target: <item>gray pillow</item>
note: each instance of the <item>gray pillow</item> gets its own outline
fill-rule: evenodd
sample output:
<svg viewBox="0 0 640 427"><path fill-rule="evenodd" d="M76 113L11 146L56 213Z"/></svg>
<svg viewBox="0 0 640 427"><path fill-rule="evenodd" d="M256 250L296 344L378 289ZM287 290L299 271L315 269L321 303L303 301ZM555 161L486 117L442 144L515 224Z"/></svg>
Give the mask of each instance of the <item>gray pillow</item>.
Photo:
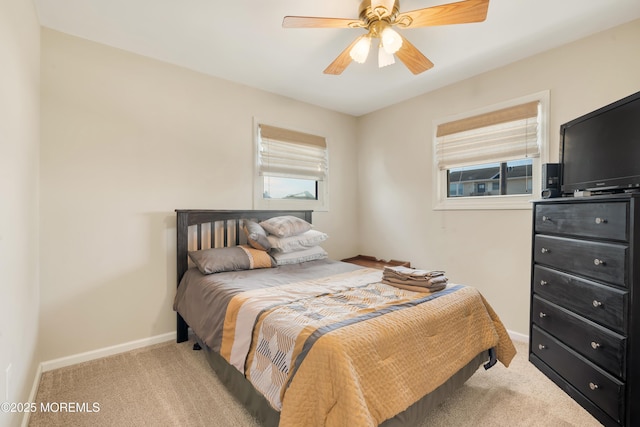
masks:
<svg viewBox="0 0 640 427"><path fill-rule="evenodd" d="M272 235L267 236L269 244L270 244L272 251L282 252L287 253L306 249L313 246L316 246L327 239L328 235L325 233L312 229L295 236L283 237L279 237Z"/></svg>
<svg viewBox="0 0 640 427"><path fill-rule="evenodd" d="M272 234L278 237L287 237L297 235L306 232L312 228L311 224L300 218L293 216L277 216L279 217L274 217L261 222L260 225L270 234Z"/></svg>
<svg viewBox="0 0 640 427"><path fill-rule="evenodd" d="M214 248L189 252L189 256L202 274L209 274L227 271L245 270L263 268L276 267L275 260L265 251L254 249L247 245L239 245L241 246L218 248Z"/></svg>
<svg viewBox="0 0 640 427"><path fill-rule="evenodd" d="M315 246L307 249L287 253L279 252L273 252L273 257L277 265L281 265L296 264L314 260L324 259L328 257L328 253L320 246Z"/></svg>
<svg viewBox="0 0 640 427"><path fill-rule="evenodd" d="M260 250L267 251L271 248L271 244L268 239L266 231L257 223L253 221L249 220L244 220L244 231L246 235L248 243L254 248Z"/></svg>

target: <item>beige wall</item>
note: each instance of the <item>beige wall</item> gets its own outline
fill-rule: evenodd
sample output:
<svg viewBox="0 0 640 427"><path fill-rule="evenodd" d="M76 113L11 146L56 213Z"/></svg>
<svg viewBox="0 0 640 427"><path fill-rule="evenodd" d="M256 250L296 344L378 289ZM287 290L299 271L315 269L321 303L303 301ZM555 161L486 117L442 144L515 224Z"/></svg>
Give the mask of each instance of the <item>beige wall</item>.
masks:
<svg viewBox="0 0 640 427"><path fill-rule="evenodd" d="M356 195L356 118L326 110L43 28L42 33L41 260L41 340L43 361L175 331L175 315L171 308L175 291L175 209L252 209L253 140L252 133L253 116L272 123L326 136L330 152L330 212L314 212L314 224L331 236L324 246L333 258L354 255L357 245L355 224L357 218Z"/></svg>
<svg viewBox="0 0 640 427"><path fill-rule="evenodd" d="M38 190L39 94L40 28L31 1L15 0L0 1L0 401L22 402L27 401L37 366L40 361L37 356L38 322ZM0 412L0 426L19 425L22 415ZM5 396L5 371L11 365L10 373L9 396Z"/></svg>
<svg viewBox="0 0 640 427"><path fill-rule="evenodd" d="M476 286L484 293L510 330L528 335L531 226L531 210L489 211L432 211L432 121L545 90L550 90L550 161L558 161L559 126L567 121L640 90L638 43L640 39L640 20L630 23L553 50L529 58L359 118L359 160L360 252L374 254L381 257L410 260L417 267L445 269L453 281Z"/></svg>
<svg viewBox="0 0 640 427"><path fill-rule="evenodd" d="M170 310L175 287L175 208L252 208L252 117L328 136L331 154L330 211L314 213L314 223L332 236L325 246L334 259L360 253L407 260L420 267L445 269L453 281L475 285L486 295L511 330L528 334L530 231L530 210L492 211L432 211L431 121L544 90L551 91L550 119L551 161L557 160L559 124L640 89L637 73L640 58L634 54L640 35L640 21L634 22L356 119L347 116L45 29L42 33L42 43L41 252L41 327L42 361L174 331L174 313Z"/></svg>

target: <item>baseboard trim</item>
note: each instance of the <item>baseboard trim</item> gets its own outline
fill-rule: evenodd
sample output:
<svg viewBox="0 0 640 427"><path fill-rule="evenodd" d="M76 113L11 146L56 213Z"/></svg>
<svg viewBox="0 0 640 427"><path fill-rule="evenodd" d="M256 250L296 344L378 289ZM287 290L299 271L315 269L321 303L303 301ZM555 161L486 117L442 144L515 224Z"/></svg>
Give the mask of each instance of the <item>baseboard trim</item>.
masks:
<svg viewBox="0 0 640 427"><path fill-rule="evenodd" d="M513 341L523 342L524 343L528 343L529 341L529 336L516 332L508 330L507 331L510 337Z"/></svg>
<svg viewBox="0 0 640 427"><path fill-rule="evenodd" d="M47 361L41 363L41 371L45 372L64 367L113 355L148 346L169 341L176 339L176 331L164 334L112 346L87 352Z"/></svg>
<svg viewBox="0 0 640 427"><path fill-rule="evenodd" d="M38 390L42 374L42 363L40 363L37 368L36 372L29 397L28 402L35 402L36 397ZM30 418L30 411L25 411L22 421L21 427L28 427L29 422Z"/></svg>
<svg viewBox="0 0 640 427"><path fill-rule="evenodd" d="M65 357L43 362L38 365L29 398L28 402L35 402L42 375L45 372L64 367L113 355L148 346L174 340L176 339L176 331L164 334L155 336L108 347ZM30 412L25 412L22 421L21 427L27 427L30 419Z"/></svg>

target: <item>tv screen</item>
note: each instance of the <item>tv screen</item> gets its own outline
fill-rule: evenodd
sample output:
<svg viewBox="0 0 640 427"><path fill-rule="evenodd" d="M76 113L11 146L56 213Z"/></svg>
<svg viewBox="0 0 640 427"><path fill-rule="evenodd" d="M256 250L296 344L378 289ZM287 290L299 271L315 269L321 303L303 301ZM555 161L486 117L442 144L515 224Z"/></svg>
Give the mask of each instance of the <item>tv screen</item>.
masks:
<svg viewBox="0 0 640 427"><path fill-rule="evenodd" d="M607 191L640 190L640 92L632 95L562 125L560 129L560 153L562 192L566 194L584 190L603 192Z"/></svg>

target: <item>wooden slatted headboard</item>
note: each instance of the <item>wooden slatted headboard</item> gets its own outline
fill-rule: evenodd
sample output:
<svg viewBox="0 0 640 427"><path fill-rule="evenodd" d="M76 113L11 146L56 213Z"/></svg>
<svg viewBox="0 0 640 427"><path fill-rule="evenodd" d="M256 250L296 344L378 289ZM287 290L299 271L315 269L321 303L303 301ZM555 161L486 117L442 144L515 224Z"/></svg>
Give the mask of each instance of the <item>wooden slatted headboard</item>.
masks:
<svg viewBox="0 0 640 427"><path fill-rule="evenodd" d="M177 286L181 281L183 276L189 267L189 261L188 254L189 250L198 250L213 247L219 247L236 246L245 240L242 230L242 220L250 220L261 221L273 217L287 215L295 216L303 219L310 223L312 222L312 210L307 210L177 210ZM182 342L188 340L188 326L182 317L177 312L177 342Z"/></svg>

